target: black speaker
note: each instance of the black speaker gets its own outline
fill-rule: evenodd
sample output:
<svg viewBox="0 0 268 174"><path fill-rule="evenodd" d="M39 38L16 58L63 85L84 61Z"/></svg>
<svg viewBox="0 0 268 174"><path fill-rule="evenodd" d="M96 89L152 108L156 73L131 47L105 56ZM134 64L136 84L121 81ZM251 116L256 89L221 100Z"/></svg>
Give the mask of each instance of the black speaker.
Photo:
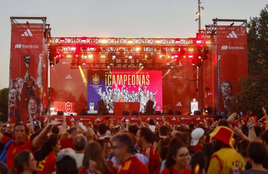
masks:
<svg viewBox="0 0 268 174"><path fill-rule="evenodd" d="M98 101L98 115L107 115L108 113L108 111L103 100L99 100L101 101Z"/></svg>
<svg viewBox="0 0 268 174"><path fill-rule="evenodd" d="M64 111L57 111L57 115L61 115L62 117L64 115Z"/></svg>
<svg viewBox="0 0 268 174"><path fill-rule="evenodd" d="M80 115L87 115L87 110L82 110L81 112L80 110Z"/></svg>
<svg viewBox="0 0 268 174"><path fill-rule="evenodd" d="M124 111L123 110L122 115L129 115L129 111Z"/></svg>
<svg viewBox="0 0 268 174"><path fill-rule="evenodd" d="M138 111L133 111L132 110L131 115L138 115L139 114Z"/></svg>
<svg viewBox="0 0 268 174"><path fill-rule="evenodd" d="M153 107L154 103L153 101L149 100L146 105L145 111L147 115L153 115L154 109Z"/></svg>
<svg viewBox="0 0 268 174"><path fill-rule="evenodd" d="M173 115L174 114L172 110L167 110L169 111L165 114L169 115Z"/></svg>
<svg viewBox="0 0 268 174"><path fill-rule="evenodd" d="M153 115L161 115L161 111L153 111Z"/></svg>
<svg viewBox="0 0 268 174"><path fill-rule="evenodd" d="M180 110L176 110L175 113L175 115L182 115L181 111Z"/></svg>
<svg viewBox="0 0 268 174"><path fill-rule="evenodd" d="M202 115L202 112L199 110L195 111L194 110L194 115Z"/></svg>

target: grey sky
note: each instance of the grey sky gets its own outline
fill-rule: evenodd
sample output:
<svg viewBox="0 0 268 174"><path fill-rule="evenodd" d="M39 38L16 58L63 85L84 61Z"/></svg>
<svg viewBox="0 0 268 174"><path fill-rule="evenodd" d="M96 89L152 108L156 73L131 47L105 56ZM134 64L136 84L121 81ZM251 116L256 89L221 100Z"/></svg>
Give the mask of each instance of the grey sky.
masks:
<svg viewBox="0 0 268 174"><path fill-rule="evenodd" d="M0 89L8 87L9 73L9 66L10 44L11 31L10 16L47 16L47 22L51 24L52 32L52 36L78 36L99 37L103 36L118 37L167 37L171 38L178 37L194 37L198 27L195 21L197 8L197 0L42 0L0 0L0 23L1 29L0 36L1 40L0 45L1 58L0 69ZM205 10L202 11L202 28L207 24L211 24L213 18L238 19L249 19L259 15L260 10L264 8L268 0L201 0Z"/></svg>

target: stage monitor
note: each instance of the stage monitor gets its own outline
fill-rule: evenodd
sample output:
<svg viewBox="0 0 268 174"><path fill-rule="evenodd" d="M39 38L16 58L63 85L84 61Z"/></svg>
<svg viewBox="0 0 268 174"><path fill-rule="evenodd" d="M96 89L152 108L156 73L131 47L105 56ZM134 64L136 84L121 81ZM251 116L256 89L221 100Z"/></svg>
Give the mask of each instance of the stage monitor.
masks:
<svg viewBox="0 0 268 174"><path fill-rule="evenodd" d="M132 110L131 115L139 115L139 112L137 111L133 111Z"/></svg>
<svg viewBox="0 0 268 174"><path fill-rule="evenodd" d="M64 111L57 111L57 115L61 115L62 117L64 115Z"/></svg>
<svg viewBox="0 0 268 174"><path fill-rule="evenodd" d="M154 110L153 115L161 115L162 114L161 111L155 111Z"/></svg>
<svg viewBox="0 0 268 174"><path fill-rule="evenodd" d="M175 113L175 115L182 115L182 112L180 110L176 110Z"/></svg>
<svg viewBox="0 0 268 174"><path fill-rule="evenodd" d="M124 111L123 110L122 115L129 115L129 111Z"/></svg>

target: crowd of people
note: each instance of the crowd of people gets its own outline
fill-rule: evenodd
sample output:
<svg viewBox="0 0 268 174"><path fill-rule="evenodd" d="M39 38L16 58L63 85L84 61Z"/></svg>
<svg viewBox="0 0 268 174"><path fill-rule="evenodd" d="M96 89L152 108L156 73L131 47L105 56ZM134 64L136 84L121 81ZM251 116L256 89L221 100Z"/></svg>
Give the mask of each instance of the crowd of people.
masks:
<svg viewBox="0 0 268 174"><path fill-rule="evenodd" d="M127 124L118 120L118 125L114 125L114 122L108 119L103 119L102 123L94 122L89 122L85 125L79 122L68 125L64 115L62 123L55 121L49 117L46 122L33 125L28 123L6 124L1 125L0 142L0 174L23 174L30 173L45 174L49 174L53 173L60 174L128 174L207 174L268 174L268 130L266 130L268 118L265 108L263 108L264 117L257 121L255 117L245 116L240 116L236 113L231 114L228 118L217 120L207 124L206 120L201 120L198 125L191 124L187 125L178 123L176 124L171 124L164 119L161 124L156 124L156 120L150 119L147 123L139 119L139 124Z"/></svg>

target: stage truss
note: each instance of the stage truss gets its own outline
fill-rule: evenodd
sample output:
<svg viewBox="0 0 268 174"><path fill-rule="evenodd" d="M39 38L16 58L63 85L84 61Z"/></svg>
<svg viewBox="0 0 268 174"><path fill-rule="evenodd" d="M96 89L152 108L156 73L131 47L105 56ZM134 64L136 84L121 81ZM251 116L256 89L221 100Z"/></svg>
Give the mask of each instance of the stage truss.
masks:
<svg viewBox="0 0 268 174"><path fill-rule="evenodd" d="M173 66L177 66L181 59L189 59L193 65L200 66L202 61L206 60L209 52L209 48L213 45L213 41L211 38L202 36L203 37L193 38L125 38L103 37L52 37L49 41L49 53L50 65L53 66L59 63L60 59L72 59L70 68L77 68L81 67L84 69L142 69L140 68L149 69L163 69L170 68Z"/></svg>

